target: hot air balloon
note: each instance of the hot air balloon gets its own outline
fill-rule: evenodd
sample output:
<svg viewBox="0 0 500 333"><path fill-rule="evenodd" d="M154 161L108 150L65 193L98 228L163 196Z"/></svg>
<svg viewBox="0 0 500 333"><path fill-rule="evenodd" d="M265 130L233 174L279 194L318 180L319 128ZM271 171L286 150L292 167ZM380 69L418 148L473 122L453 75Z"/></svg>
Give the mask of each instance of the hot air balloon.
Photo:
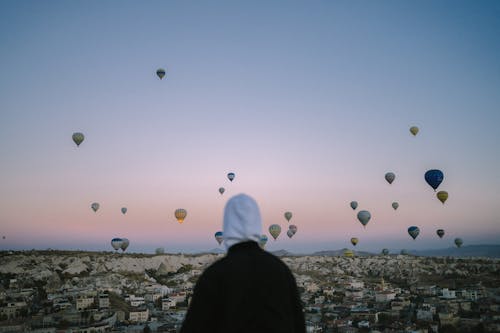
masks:
<svg viewBox="0 0 500 333"><path fill-rule="evenodd" d="M159 68L156 72L157 76L161 79L163 79L163 77L164 77L166 73L165 69L161 68Z"/></svg>
<svg viewBox="0 0 500 333"><path fill-rule="evenodd" d="M351 201L350 205L353 210L355 210L358 206L358 205L357 201Z"/></svg>
<svg viewBox="0 0 500 333"><path fill-rule="evenodd" d="M219 231L215 233L215 238L219 245L222 243L223 239L223 232L221 231Z"/></svg>
<svg viewBox="0 0 500 333"><path fill-rule="evenodd" d="M397 202L393 202L392 204L392 208L395 210L397 210L399 206L399 203Z"/></svg>
<svg viewBox="0 0 500 333"><path fill-rule="evenodd" d="M463 242L464 241L460 238L455 238L454 242L457 247L460 248L462 246Z"/></svg>
<svg viewBox="0 0 500 333"><path fill-rule="evenodd" d="M284 215L285 219L289 222L292 217L292 213L288 211L284 213Z"/></svg>
<svg viewBox="0 0 500 333"><path fill-rule="evenodd" d="M98 210L100 206L99 203L95 202L91 204L91 207L94 212L98 212L96 211Z"/></svg>
<svg viewBox="0 0 500 333"><path fill-rule="evenodd" d="M84 140L84 134L83 134L79 132L75 132L74 134L73 132L72 138L76 145L79 146Z"/></svg>
<svg viewBox="0 0 500 333"><path fill-rule="evenodd" d="M354 256L354 252L352 250L346 249L344 252L344 256L347 257L352 257Z"/></svg>
<svg viewBox="0 0 500 333"><path fill-rule="evenodd" d="M129 240L126 238L122 238L122 242L120 247L123 252L128 248L129 244Z"/></svg>
<svg viewBox="0 0 500 333"><path fill-rule="evenodd" d="M122 244L122 239L120 238L113 238L111 241L111 245L116 251L121 248Z"/></svg>
<svg viewBox="0 0 500 333"><path fill-rule="evenodd" d="M351 241L352 245L356 246L358 242L358 238L351 238Z"/></svg>
<svg viewBox="0 0 500 333"><path fill-rule="evenodd" d="M436 232L436 234L440 237L438 238L442 238L444 236L445 232L443 229L438 229Z"/></svg>
<svg viewBox="0 0 500 333"><path fill-rule="evenodd" d="M227 174L227 178L232 182L234 180L235 176L236 175L232 172L231 172Z"/></svg>
<svg viewBox="0 0 500 333"><path fill-rule="evenodd" d="M183 222L187 215L187 211L184 209L181 208L176 210L175 211L174 215L175 217L179 223L183 223Z"/></svg>
<svg viewBox="0 0 500 333"><path fill-rule="evenodd" d="M418 236L420 231L418 227L416 226L412 226L408 228L408 232L411 237L415 240L417 236Z"/></svg>
<svg viewBox="0 0 500 333"><path fill-rule="evenodd" d="M389 250L386 248L385 247L382 251L383 256L384 255L388 255L389 254Z"/></svg>
<svg viewBox="0 0 500 333"><path fill-rule="evenodd" d="M415 137L419 131L419 128L417 126L413 126L409 128L411 129L410 130L411 134L413 134Z"/></svg>
<svg viewBox="0 0 500 333"><path fill-rule="evenodd" d="M259 242L260 247L263 248L264 248L268 240L268 238L265 234L261 235Z"/></svg>
<svg viewBox="0 0 500 333"><path fill-rule="evenodd" d="M358 219L365 228L366 226L369 221L371 217L371 215L368 211L364 210L358 212L357 217Z"/></svg>
<svg viewBox="0 0 500 333"><path fill-rule="evenodd" d="M274 239L275 241L279 235L281 231L281 227L279 225L275 224L274 224L269 227L269 232Z"/></svg>
<svg viewBox="0 0 500 333"><path fill-rule="evenodd" d="M445 202L448 198L448 192L446 191L438 191L436 195L439 200L444 204Z"/></svg>
<svg viewBox="0 0 500 333"><path fill-rule="evenodd" d="M6 236L1 237L4 239L6 239Z"/></svg>
<svg viewBox="0 0 500 333"><path fill-rule="evenodd" d="M288 229L290 230L287 230L287 236L290 238L292 238L294 234L292 230Z"/></svg>
<svg viewBox="0 0 500 333"><path fill-rule="evenodd" d="M388 183L391 184L393 183L391 182L393 182L395 178L395 174L393 172L389 172L385 174L385 178Z"/></svg>
<svg viewBox="0 0 500 333"><path fill-rule="evenodd" d="M290 229L293 233L294 235L297 231L297 226L295 225L290 225L289 227L289 231Z"/></svg>
<svg viewBox="0 0 500 333"><path fill-rule="evenodd" d="M126 207L122 207L121 210L122 214L126 214L127 210L127 208Z"/></svg>
<svg viewBox="0 0 500 333"><path fill-rule="evenodd" d="M222 187L220 187L219 190L218 190L221 195L225 192L225 189Z"/></svg>
<svg viewBox="0 0 500 333"><path fill-rule="evenodd" d="M442 171L435 169L431 169L433 170L428 170L425 174L425 181L435 190L437 189L443 180L444 176Z"/></svg>

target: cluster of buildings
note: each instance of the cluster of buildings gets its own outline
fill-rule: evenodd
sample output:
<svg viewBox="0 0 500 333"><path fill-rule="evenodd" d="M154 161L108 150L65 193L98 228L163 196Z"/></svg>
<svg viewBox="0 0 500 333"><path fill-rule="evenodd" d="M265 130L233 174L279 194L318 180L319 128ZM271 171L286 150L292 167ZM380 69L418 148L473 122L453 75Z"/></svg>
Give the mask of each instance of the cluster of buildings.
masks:
<svg viewBox="0 0 500 333"><path fill-rule="evenodd" d="M321 332L359 333L368 332L417 332L421 333L442 332L500 332L500 287L489 284L487 288L480 282L463 284L459 287L446 287L416 279L402 283L394 276L371 274L347 274L339 270L349 266L349 259L342 259L341 264L330 265L332 259L321 260L314 257L296 259L291 257L284 259L294 272L303 303L308 333ZM30 332L35 333L178 332L186 313L197 277L202 273L202 269L185 265L176 272L164 272L157 276L149 271L141 274L84 271L79 275L68 276L56 271L42 279L21 274L0 274L0 333ZM371 263L370 258L365 263Z"/></svg>
<svg viewBox="0 0 500 333"><path fill-rule="evenodd" d="M391 285L382 278L375 282L372 278L362 279L349 276L336 276L326 281L319 282L307 277L299 276L298 281L302 291L302 299L305 305L307 332L335 332L346 333L369 332L416 332L420 333L443 332L500 332L500 288L484 288L481 283L454 290L435 285L419 284L403 287Z"/></svg>

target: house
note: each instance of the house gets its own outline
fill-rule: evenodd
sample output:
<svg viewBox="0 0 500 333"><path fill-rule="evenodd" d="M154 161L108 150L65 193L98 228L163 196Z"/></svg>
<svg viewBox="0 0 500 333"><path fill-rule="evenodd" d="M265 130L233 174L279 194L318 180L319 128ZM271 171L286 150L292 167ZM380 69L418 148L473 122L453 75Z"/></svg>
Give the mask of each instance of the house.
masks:
<svg viewBox="0 0 500 333"><path fill-rule="evenodd" d="M104 294L100 294L98 297L99 303L99 309L106 309L110 307L110 305L109 294L105 293Z"/></svg>
<svg viewBox="0 0 500 333"><path fill-rule="evenodd" d="M129 321L134 323L147 322L149 317L149 311L147 308L143 307L138 307L131 309L129 313Z"/></svg>
<svg viewBox="0 0 500 333"><path fill-rule="evenodd" d="M171 308L176 306L176 301L172 299L168 298L164 298L163 300L162 298L162 310L165 311L170 309Z"/></svg>
<svg viewBox="0 0 500 333"><path fill-rule="evenodd" d="M91 307L94 303L94 298L93 296L89 296L81 295L77 297L76 304L76 309L79 311L81 311Z"/></svg>

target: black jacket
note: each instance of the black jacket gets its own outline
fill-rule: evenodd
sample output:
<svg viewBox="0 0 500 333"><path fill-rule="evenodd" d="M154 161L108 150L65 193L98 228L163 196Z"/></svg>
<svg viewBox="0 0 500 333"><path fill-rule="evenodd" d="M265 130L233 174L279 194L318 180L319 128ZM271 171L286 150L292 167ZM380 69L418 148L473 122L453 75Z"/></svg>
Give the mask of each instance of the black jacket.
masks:
<svg viewBox="0 0 500 333"><path fill-rule="evenodd" d="M240 333L305 333L305 325L302 307L294 277L288 267L277 257L261 249L256 242L251 241L237 244L229 248L227 256L219 260L206 269L199 279L195 287L194 292L186 317L180 332L185 333L223 333L227 332Z"/></svg>

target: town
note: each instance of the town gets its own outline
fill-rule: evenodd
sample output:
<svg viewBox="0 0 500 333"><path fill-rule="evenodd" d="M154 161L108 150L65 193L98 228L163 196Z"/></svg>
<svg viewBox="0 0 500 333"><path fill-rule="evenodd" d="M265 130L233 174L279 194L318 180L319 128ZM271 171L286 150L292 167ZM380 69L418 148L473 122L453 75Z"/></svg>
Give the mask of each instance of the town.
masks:
<svg viewBox="0 0 500 333"><path fill-rule="evenodd" d="M60 333L137 332L178 332L185 316L196 281L205 268L223 254L184 255L178 254L124 254L105 252L47 251L0 252L0 332ZM498 259L486 258L423 257L400 255L357 256L347 252L348 256L286 256L280 257L294 273L303 303L308 332L339 332L343 333L374 332L500 332L500 263Z"/></svg>

